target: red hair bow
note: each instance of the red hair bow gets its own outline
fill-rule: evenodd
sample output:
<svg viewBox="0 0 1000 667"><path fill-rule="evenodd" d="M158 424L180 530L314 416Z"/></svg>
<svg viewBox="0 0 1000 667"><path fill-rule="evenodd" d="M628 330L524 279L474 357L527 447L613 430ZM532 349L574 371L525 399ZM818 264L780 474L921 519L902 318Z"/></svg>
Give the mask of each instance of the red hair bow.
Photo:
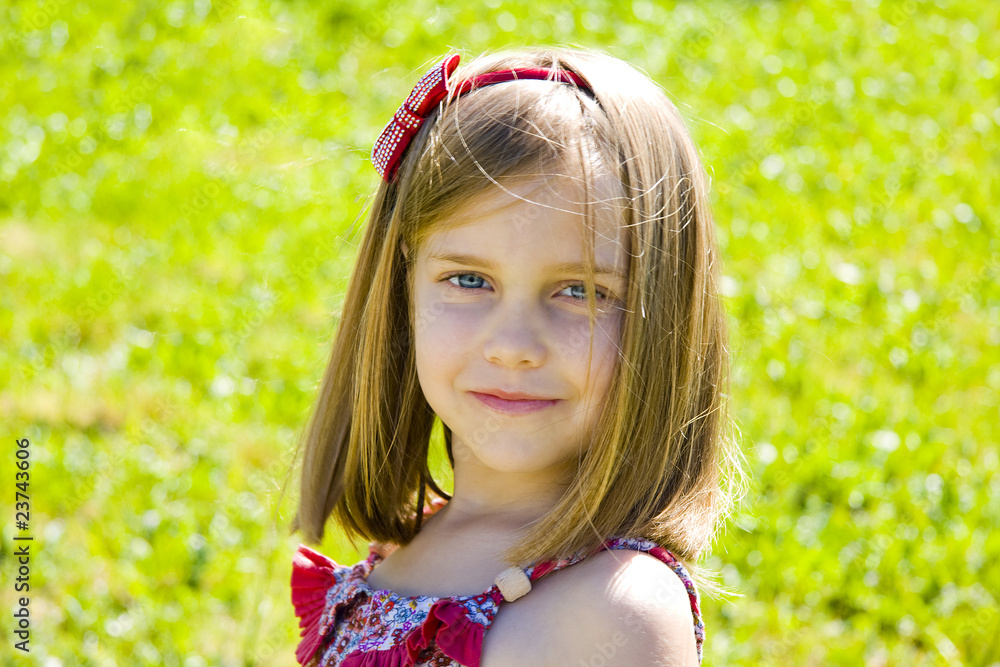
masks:
<svg viewBox="0 0 1000 667"><path fill-rule="evenodd" d="M449 56L429 70L419 81L375 142L372 154L372 162L385 181L392 181L407 147L430 114L449 94L449 78L457 67L460 59L458 53ZM551 80L573 84L589 92L590 88L580 76L567 70L540 68L520 68L490 72L466 79L453 94L458 95L486 85L521 79Z"/></svg>

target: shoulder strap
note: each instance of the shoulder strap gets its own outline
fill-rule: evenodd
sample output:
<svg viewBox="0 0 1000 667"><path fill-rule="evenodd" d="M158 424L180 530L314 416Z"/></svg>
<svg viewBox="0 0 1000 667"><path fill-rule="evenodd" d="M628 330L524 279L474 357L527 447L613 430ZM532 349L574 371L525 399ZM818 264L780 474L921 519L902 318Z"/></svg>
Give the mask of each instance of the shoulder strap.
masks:
<svg viewBox="0 0 1000 667"><path fill-rule="evenodd" d="M685 567L673 553L652 541L638 538L609 538L594 554L606 550L631 550L644 552L666 564L681 580L688 595L692 614L699 664L701 663L705 632L705 628L700 609L700 599L694 581ZM565 559L540 563L530 567L526 571L530 580L533 581L550 573L567 567L583 560L586 556L576 555Z"/></svg>
<svg viewBox="0 0 1000 667"><path fill-rule="evenodd" d="M603 549L628 549L642 551L656 558L665 564L676 573L683 583L688 596L694 624L694 629L699 665L702 660L702 654L705 635L705 628L700 609L700 599L694 582L687 569L673 553L661 546L648 540L640 539L613 538L605 542Z"/></svg>

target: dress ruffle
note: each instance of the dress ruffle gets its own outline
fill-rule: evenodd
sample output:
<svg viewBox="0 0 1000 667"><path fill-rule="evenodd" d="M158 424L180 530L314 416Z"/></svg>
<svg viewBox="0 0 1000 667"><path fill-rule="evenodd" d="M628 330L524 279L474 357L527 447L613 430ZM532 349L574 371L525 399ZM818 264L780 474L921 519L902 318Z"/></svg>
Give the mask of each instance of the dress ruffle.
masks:
<svg viewBox="0 0 1000 667"><path fill-rule="evenodd" d="M325 609L327 592L336 581L335 570L337 564L325 556L303 545L299 545L298 549L293 558L291 581L291 599L301 630L301 639L296 651L296 657L299 663L304 665L313 655L319 647L323 639L320 629L322 616Z"/></svg>
<svg viewBox="0 0 1000 667"><path fill-rule="evenodd" d="M439 600L432 606L427 618L407 635L404 641L388 649L363 651L355 651L344 658L339 667L412 667L417 664L422 652L433 644L446 656L467 667L479 667L483 641L485 634L485 627L470 620L467 608L459 602L446 598ZM493 602L500 603L497 594Z"/></svg>
<svg viewBox="0 0 1000 667"><path fill-rule="evenodd" d="M414 663L407 650L406 644L399 644L389 649L364 652L356 651L348 655L340 663L340 667L411 667Z"/></svg>
<svg viewBox="0 0 1000 667"><path fill-rule="evenodd" d="M486 628L470 619L467 607L451 598L442 598L433 604L426 619L406 636L405 640L389 649L356 651L345 657L340 667L414 667L421 653L434 644L447 656L463 665L478 667ZM343 585L333 600L328 598L330 589L339 583L343 584L343 568L327 557L300 544L293 560L291 583L293 604L301 630L301 639L295 654L299 664L306 664L321 646L330 625L335 622L338 609L348 605L362 590ZM490 596L497 606L502 598L498 591L491 591Z"/></svg>
<svg viewBox="0 0 1000 667"><path fill-rule="evenodd" d="M432 607L426 620L407 637L406 644L410 657L415 662L420 652L436 642L442 653L461 664L470 667L479 667L485 631L485 627L470 620L465 606L451 599L439 599ZM498 595L491 592L495 603L499 604Z"/></svg>

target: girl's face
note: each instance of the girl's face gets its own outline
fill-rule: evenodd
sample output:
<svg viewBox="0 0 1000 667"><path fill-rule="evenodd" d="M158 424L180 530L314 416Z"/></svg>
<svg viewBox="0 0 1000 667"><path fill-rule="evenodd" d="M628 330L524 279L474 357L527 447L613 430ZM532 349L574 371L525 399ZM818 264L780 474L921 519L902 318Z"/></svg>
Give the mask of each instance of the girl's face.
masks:
<svg viewBox="0 0 1000 667"><path fill-rule="evenodd" d="M584 267L584 192L571 178L524 180L507 192L497 189L468 203L430 234L417 252L413 280L415 351L420 386L430 406L452 432L456 469L470 466L517 473L565 472L566 466L589 442L617 364L620 322L628 277L628 236L609 206L595 206L595 282L598 312L592 339L589 328ZM503 400L502 394L522 394L535 400ZM593 343L593 355L588 364L588 349Z"/></svg>

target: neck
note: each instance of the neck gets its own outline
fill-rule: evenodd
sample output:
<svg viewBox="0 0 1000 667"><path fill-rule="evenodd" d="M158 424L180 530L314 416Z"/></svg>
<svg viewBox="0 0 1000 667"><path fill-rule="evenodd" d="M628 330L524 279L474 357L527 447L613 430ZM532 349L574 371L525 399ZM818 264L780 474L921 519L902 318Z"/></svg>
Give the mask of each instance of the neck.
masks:
<svg viewBox="0 0 1000 667"><path fill-rule="evenodd" d="M573 473L567 467L528 472L509 472L486 468L473 461L457 460L455 464L455 479L452 499L441 512L441 523L455 529L468 529L474 527L515 541L535 523L554 508L568 488Z"/></svg>

